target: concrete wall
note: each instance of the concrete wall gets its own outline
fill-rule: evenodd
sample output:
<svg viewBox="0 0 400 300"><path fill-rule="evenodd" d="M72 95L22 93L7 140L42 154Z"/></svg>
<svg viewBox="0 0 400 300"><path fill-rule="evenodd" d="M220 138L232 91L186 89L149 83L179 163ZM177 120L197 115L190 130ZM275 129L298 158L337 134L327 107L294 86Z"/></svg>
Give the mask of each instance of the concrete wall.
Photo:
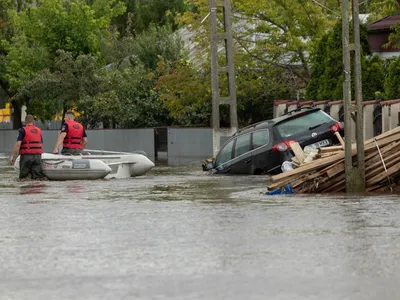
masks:
<svg viewBox="0 0 400 300"><path fill-rule="evenodd" d="M386 105L385 105L383 106L382 107L382 131L385 132L389 130L390 130L390 117L389 113L390 109L390 106Z"/></svg>
<svg viewBox="0 0 400 300"><path fill-rule="evenodd" d="M399 126L399 117L400 107L400 103L398 103L390 105L390 114L389 127L392 129L398 126Z"/></svg>
<svg viewBox="0 0 400 300"><path fill-rule="evenodd" d="M368 118L364 118L364 129L365 139L367 140L372 138L373 136L374 138L374 133L372 119L371 120ZM373 109L374 109L373 105L366 105L368 106L364 106L364 116L373 116Z"/></svg>
<svg viewBox="0 0 400 300"><path fill-rule="evenodd" d="M199 163L206 158L213 156L213 145L212 128L168 128L168 165L178 165L195 163Z"/></svg>

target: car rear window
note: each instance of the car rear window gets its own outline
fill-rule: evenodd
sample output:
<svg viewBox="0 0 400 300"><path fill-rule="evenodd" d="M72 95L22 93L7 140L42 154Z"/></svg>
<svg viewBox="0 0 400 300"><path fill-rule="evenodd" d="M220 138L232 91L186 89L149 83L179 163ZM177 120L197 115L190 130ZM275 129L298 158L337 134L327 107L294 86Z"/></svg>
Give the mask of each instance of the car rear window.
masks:
<svg viewBox="0 0 400 300"><path fill-rule="evenodd" d="M335 120L330 116L324 112L320 110L314 112L307 114L302 115L296 118L285 121L276 125L276 127L280 135L284 138L292 136L302 132L308 131L312 127L320 125L324 123L329 123Z"/></svg>

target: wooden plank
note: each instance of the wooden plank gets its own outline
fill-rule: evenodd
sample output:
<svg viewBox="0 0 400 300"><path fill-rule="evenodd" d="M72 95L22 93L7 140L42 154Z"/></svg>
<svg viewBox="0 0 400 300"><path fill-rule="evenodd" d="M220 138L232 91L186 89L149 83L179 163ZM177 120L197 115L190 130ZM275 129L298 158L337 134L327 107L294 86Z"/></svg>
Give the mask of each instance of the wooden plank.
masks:
<svg viewBox="0 0 400 300"><path fill-rule="evenodd" d="M298 180L298 176L294 175L295 176L289 176L280 180L276 182L271 183L273 184L268 185L268 189L271 190L273 190L279 187L283 187L283 186L296 180L297 178ZM284 173L288 173L293 171L288 171ZM293 169L296 170L298 169ZM283 174L282 172L281 174Z"/></svg>
<svg viewBox="0 0 400 300"><path fill-rule="evenodd" d="M400 141L400 134L395 134L397 135L392 135L388 137L381 139L378 141L377 139L377 143L380 148L389 144L393 142L397 142ZM376 144L374 141L373 143L365 144L365 151L375 148L376 148Z"/></svg>
<svg viewBox="0 0 400 300"><path fill-rule="evenodd" d="M345 171L345 166L344 161L341 161L341 163L336 165L329 169L326 173L329 178L331 178L335 176L340 173Z"/></svg>
<svg viewBox="0 0 400 300"><path fill-rule="evenodd" d="M336 136L343 149L345 149L345 142L341 136L339 132L335 132L335 136Z"/></svg>
<svg viewBox="0 0 400 300"><path fill-rule="evenodd" d="M383 165L382 164L373 169L369 170L365 174L366 180L368 181L380 174L385 173L385 170ZM396 157L390 160L385 163L386 169L387 169L400 162L400 156Z"/></svg>
<svg viewBox="0 0 400 300"><path fill-rule="evenodd" d="M295 156L301 165L303 163L306 156L305 155L301 147L298 142L294 142L290 143L291 148L295 155Z"/></svg>
<svg viewBox="0 0 400 300"><path fill-rule="evenodd" d="M380 149L382 154L393 150L400 146L400 144L397 142L393 142L381 148ZM379 155L377 148L376 151L371 152L370 154L365 156L365 162L368 163L377 159L377 155L378 157Z"/></svg>
<svg viewBox="0 0 400 300"><path fill-rule="evenodd" d="M387 172L384 171L380 173L374 177L368 180L366 183L368 186L379 183L380 181L389 179L387 178L391 176L400 170L400 162L398 162L396 163L387 169Z"/></svg>
<svg viewBox="0 0 400 300"><path fill-rule="evenodd" d="M318 154L319 157L322 158L330 157L330 156L338 154L340 151L333 151L331 152L330 152ZM343 151L342 149L341 151Z"/></svg>
<svg viewBox="0 0 400 300"><path fill-rule="evenodd" d="M366 191L369 192L375 191L383 188L387 186L387 184L377 184L379 185L374 185L366 188Z"/></svg>
<svg viewBox="0 0 400 300"><path fill-rule="evenodd" d="M391 192L396 186L396 184L392 184L390 185L385 185L379 188L374 190L374 192L380 192L378 193L387 192Z"/></svg>
<svg viewBox="0 0 400 300"><path fill-rule="evenodd" d="M385 152L391 149L393 148L391 147L396 147L396 145L399 145L399 142L394 142L392 143L391 143L383 147L380 147L381 152ZM365 156L365 160L369 160L367 159L373 158L375 153L371 152L373 153L371 153L367 156Z"/></svg>
<svg viewBox="0 0 400 300"><path fill-rule="evenodd" d="M299 160L295 157L292 157L291 159L293 163L300 165L300 164Z"/></svg>
<svg viewBox="0 0 400 300"><path fill-rule="evenodd" d="M319 153L325 153L334 152L338 151L343 150L343 147L341 146L332 146L328 147L325 147L319 148Z"/></svg>
<svg viewBox="0 0 400 300"><path fill-rule="evenodd" d="M342 174L324 182L320 184L319 189L318 187L317 192L325 192L329 191L330 188L335 186L336 188L336 184L339 182L343 182L345 178L345 174L344 173Z"/></svg>
<svg viewBox="0 0 400 300"><path fill-rule="evenodd" d="M332 168L343 162L343 160L338 160L340 161L334 162L334 163L319 171L314 173L307 176L308 179L313 179L321 176L325 174Z"/></svg>
<svg viewBox="0 0 400 300"><path fill-rule="evenodd" d="M337 154L327 158L319 159L308 164L306 164L296 169L287 172L272 176L271 178L272 182L277 182L282 179L288 177L293 177L297 175L306 173L312 171L314 171L331 164L339 160L344 158L344 151ZM352 155L355 155L356 153L355 149L352 149Z"/></svg>
<svg viewBox="0 0 400 300"><path fill-rule="evenodd" d="M328 193L339 192L345 192L346 187L345 182L345 174L343 174L340 176L340 180L339 180L335 183L328 187L324 192Z"/></svg>
<svg viewBox="0 0 400 300"><path fill-rule="evenodd" d="M397 127L391 130L385 132L377 136L366 141L365 142L364 144L367 145L365 144L373 143L375 138L378 141L393 135L399 134L400 132L400 126Z"/></svg>
<svg viewBox="0 0 400 300"><path fill-rule="evenodd" d="M384 162L385 164L389 162L398 157L400 157L398 152L396 152L391 155L387 156L383 156L383 162L382 161L379 155L380 154L377 154L378 158L378 160L372 164L368 165L365 169L365 173L367 174L371 171L375 170L383 165Z"/></svg>

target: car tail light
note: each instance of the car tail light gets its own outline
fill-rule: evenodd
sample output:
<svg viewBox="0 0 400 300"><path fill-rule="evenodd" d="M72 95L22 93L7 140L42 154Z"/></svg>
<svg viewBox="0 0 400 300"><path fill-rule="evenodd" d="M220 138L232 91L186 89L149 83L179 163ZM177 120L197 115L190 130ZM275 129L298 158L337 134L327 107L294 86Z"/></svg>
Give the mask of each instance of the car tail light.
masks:
<svg viewBox="0 0 400 300"><path fill-rule="evenodd" d="M295 142L297 142L294 140L290 140L280 143L277 144L273 146L273 151L278 152L284 152L288 150L289 148L290 150L290 143Z"/></svg>
<svg viewBox="0 0 400 300"><path fill-rule="evenodd" d="M336 123L330 127L330 131L333 133L337 132L344 128L343 124L339 122Z"/></svg>

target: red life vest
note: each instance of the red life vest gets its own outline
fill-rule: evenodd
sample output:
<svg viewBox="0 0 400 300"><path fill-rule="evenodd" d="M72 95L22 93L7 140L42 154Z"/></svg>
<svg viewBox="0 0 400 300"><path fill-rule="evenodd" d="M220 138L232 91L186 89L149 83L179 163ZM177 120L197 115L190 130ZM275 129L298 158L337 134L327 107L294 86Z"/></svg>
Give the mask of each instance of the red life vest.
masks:
<svg viewBox="0 0 400 300"><path fill-rule="evenodd" d="M64 148L83 149L82 141L84 130L83 126L79 123L75 121L67 121L65 122L68 126L68 131L66 137L64 138L63 145Z"/></svg>
<svg viewBox="0 0 400 300"><path fill-rule="evenodd" d="M25 135L21 143L19 154L42 154L43 152L42 137L42 133L41 129L33 125L28 125L24 127L25 133Z"/></svg>

